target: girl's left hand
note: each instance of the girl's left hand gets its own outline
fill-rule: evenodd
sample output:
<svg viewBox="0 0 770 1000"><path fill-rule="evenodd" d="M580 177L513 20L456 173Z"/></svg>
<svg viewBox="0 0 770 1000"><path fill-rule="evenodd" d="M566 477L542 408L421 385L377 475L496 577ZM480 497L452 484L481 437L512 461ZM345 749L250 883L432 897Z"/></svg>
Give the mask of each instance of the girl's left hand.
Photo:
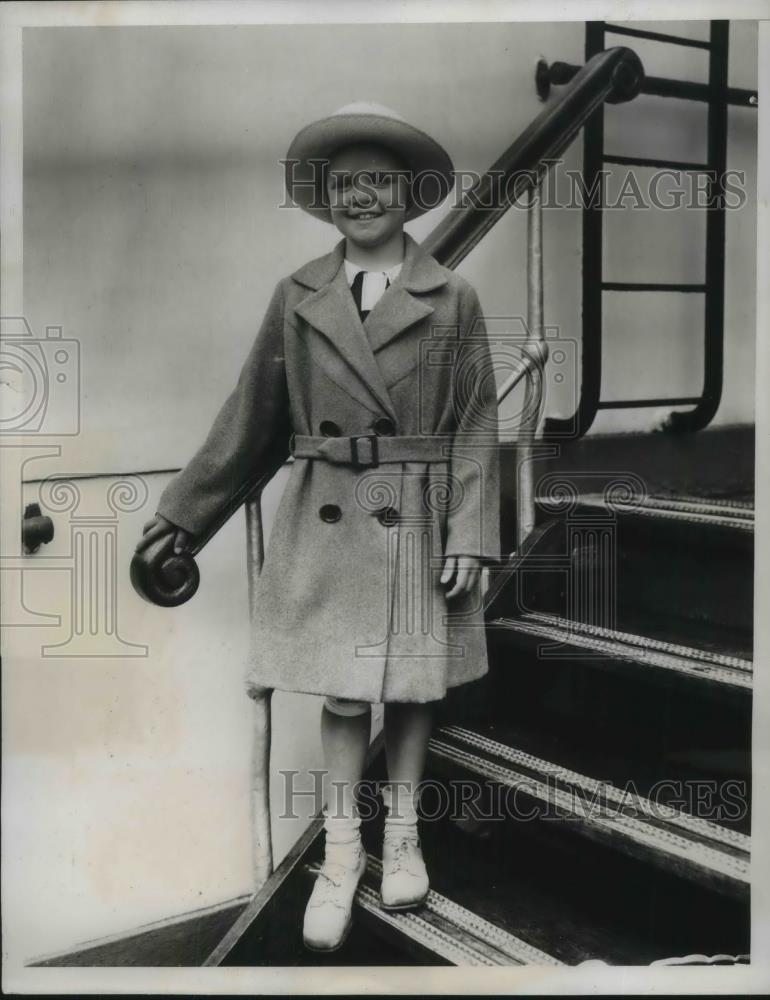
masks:
<svg viewBox="0 0 770 1000"><path fill-rule="evenodd" d="M447 584L455 577L454 584L445 596L448 600L460 594L470 592L478 581L481 570L481 563L479 558L472 556L447 556L440 580L441 584Z"/></svg>

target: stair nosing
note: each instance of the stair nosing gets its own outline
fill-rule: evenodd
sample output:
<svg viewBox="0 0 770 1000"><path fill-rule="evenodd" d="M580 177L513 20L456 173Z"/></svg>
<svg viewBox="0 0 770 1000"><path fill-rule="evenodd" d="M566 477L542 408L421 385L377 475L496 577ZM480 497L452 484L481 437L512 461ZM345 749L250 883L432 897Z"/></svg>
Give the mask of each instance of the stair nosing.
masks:
<svg viewBox="0 0 770 1000"><path fill-rule="evenodd" d="M633 495L615 500L600 493L586 493L575 495L575 505L595 507L625 515L635 515L687 521L719 527L729 527L754 533L754 506L734 501L719 501L708 498L688 497L669 497ZM540 495L536 502L544 509L563 506L563 500Z"/></svg>
<svg viewBox="0 0 770 1000"><path fill-rule="evenodd" d="M368 879L382 875L382 861L373 854L367 853L367 871L356 892L355 903L382 922L391 926L415 942L457 966L490 966L539 965L561 966L565 963L521 939L433 889L429 890L428 897L420 909L401 911L384 910L376 889L364 883ZM483 946L477 950L471 942L452 936L451 927L455 927L467 938L478 940ZM422 915L425 910L447 927L442 928ZM496 952L501 958L497 962L488 952ZM316 867L308 865L308 871L317 871Z"/></svg>
<svg viewBox="0 0 770 1000"><path fill-rule="evenodd" d="M537 964L564 965L561 961L525 941L435 890L431 889L425 904L430 911L457 926L469 935L480 939L491 945L503 955L521 964ZM371 873L381 875L381 860L373 855L369 855Z"/></svg>
<svg viewBox="0 0 770 1000"><path fill-rule="evenodd" d="M576 818L593 827L624 835L626 839L658 854L675 858L695 869L699 869L743 885L749 882L749 863L724 851L691 841L679 834L643 823L630 817L605 815L599 808L593 815L581 815L569 807L573 800L566 792L551 788L544 782L529 776L519 775L511 768L495 764L469 752L458 749L432 738L428 746L432 753L506 785L527 789L532 796L551 805L562 806ZM694 860L693 851L703 856L698 860ZM670 843L664 847L660 842L665 840Z"/></svg>
<svg viewBox="0 0 770 1000"><path fill-rule="evenodd" d="M491 621L490 625L529 635L559 640L564 644L610 654L627 661L673 671L696 679L718 683L741 689L751 689L753 685L753 662L746 658L717 653L598 626L593 626L554 615L537 612L524 614L518 618L500 617Z"/></svg>
<svg viewBox="0 0 770 1000"><path fill-rule="evenodd" d="M656 803L646 797L620 788L605 781L601 781L567 767L523 751L461 726L448 725L440 728L439 732L506 760L526 766L531 761L531 769L554 775L566 783L576 785L590 792L600 791L605 797L619 804L625 802L646 813L660 813L659 820L685 829L697 835L745 854L749 858L751 845L750 836L723 826L664 803Z"/></svg>

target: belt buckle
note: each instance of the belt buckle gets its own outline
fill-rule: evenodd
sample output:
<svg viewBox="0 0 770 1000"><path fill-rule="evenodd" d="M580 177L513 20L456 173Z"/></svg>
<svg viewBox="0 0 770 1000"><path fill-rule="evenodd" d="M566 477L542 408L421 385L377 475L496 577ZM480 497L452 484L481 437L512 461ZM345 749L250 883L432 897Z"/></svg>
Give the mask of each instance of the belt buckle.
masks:
<svg viewBox="0 0 770 1000"><path fill-rule="evenodd" d="M351 463L356 469L373 468L379 466L378 443L377 435L357 435L349 437L351 452ZM368 441L371 449L371 462L362 462L359 455L358 444L359 441Z"/></svg>

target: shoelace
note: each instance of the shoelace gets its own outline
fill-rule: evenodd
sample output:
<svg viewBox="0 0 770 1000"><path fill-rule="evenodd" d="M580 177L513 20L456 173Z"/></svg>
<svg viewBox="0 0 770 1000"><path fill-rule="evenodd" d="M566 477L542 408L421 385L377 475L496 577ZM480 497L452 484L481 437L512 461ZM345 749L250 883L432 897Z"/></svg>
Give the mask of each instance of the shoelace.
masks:
<svg viewBox="0 0 770 1000"><path fill-rule="evenodd" d="M385 834L385 843L394 848L389 860L388 873L394 873L409 868L414 848L419 847L419 836L415 833Z"/></svg>
<svg viewBox="0 0 770 1000"><path fill-rule="evenodd" d="M336 891L340 889L346 875L352 871L358 859L358 853L351 851L351 847L357 845L357 841L352 844L326 844L325 860L318 873L317 888L314 892L317 903L329 901L339 906L343 905L334 898Z"/></svg>
<svg viewBox="0 0 770 1000"><path fill-rule="evenodd" d="M318 873L318 877L314 894L314 903L320 904L329 902L337 906L343 906L336 898L336 892L341 888L342 882L342 876L341 872L336 879L332 873L327 869L322 868Z"/></svg>

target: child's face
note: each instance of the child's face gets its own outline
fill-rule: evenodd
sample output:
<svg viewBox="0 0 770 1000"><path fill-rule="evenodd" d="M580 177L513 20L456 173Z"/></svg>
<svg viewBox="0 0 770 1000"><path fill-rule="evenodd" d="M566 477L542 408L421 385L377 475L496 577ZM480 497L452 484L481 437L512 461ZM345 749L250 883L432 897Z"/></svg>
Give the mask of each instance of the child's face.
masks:
<svg viewBox="0 0 770 1000"><path fill-rule="evenodd" d="M406 214L409 185L404 165L398 157L387 149L376 145L357 144L338 151L330 158L327 185L332 221L346 238L361 247L373 248L384 244L403 228Z"/></svg>

